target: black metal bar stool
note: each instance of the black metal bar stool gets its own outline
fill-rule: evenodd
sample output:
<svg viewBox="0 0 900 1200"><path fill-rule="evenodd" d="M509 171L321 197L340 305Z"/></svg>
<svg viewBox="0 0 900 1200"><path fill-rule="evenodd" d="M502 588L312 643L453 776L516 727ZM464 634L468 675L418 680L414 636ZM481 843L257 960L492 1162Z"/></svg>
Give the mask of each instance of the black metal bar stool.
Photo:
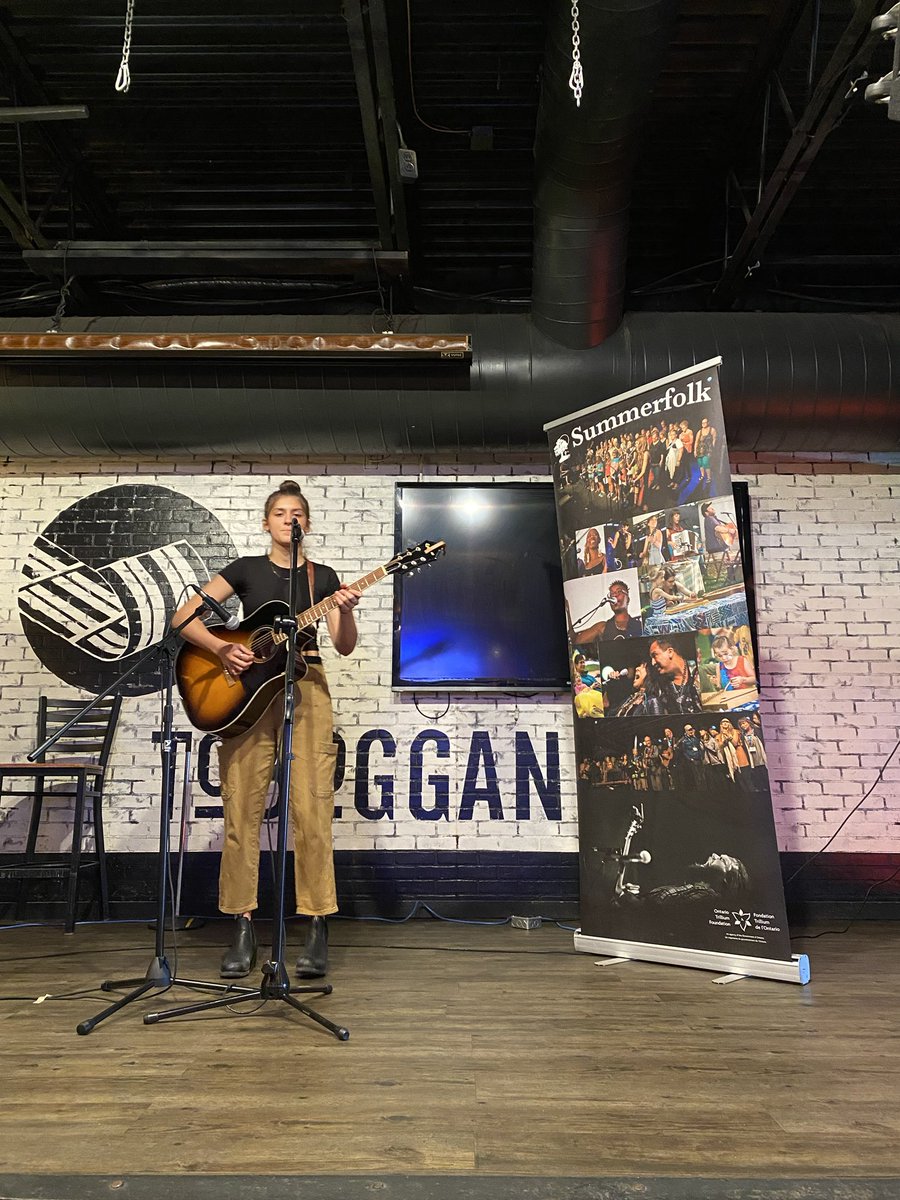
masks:
<svg viewBox="0 0 900 1200"><path fill-rule="evenodd" d="M23 915L30 880L42 878L63 879L67 882L65 932L74 931L81 873L88 869L98 869L100 912L105 921L109 916L109 895L102 813L102 790L121 706L121 696L115 696L101 701L37 762L0 762L0 796L15 796L32 800L24 861L7 866L0 860L0 877L21 880L17 911ZM71 850L65 858L52 861L38 861L36 849L45 797L67 796L73 799L73 829ZM38 717L38 745L42 743L71 719L85 704L79 700L58 700L40 697ZM94 836L94 853L85 854L83 848L85 819L90 821ZM4 789L6 778L25 778L30 782L26 788ZM47 781L52 779L73 780L68 788L48 790Z"/></svg>

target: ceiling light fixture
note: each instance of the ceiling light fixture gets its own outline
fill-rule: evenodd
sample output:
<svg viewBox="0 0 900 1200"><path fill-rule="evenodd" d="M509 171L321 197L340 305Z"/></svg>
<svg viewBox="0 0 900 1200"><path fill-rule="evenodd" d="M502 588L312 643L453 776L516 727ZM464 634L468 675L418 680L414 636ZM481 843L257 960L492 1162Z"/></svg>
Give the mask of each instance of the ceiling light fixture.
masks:
<svg viewBox="0 0 900 1200"><path fill-rule="evenodd" d="M358 333L300 334L166 332L162 333L75 333L53 332L28 334L0 332L0 359L64 359L69 360L139 358L154 360L178 358L241 358L248 361L299 360L373 361L387 359L424 359L470 362L472 357L472 340L470 334L364 334Z"/></svg>

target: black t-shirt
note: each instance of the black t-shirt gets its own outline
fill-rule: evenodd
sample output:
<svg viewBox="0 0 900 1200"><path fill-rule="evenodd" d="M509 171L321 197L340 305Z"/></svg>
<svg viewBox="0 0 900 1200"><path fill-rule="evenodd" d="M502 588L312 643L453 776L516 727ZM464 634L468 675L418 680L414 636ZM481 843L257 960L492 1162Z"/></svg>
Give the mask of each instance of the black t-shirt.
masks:
<svg viewBox="0 0 900 1200"><path fill-rule="evenodd" d="M639 637L643 635L643 628L641 618L630 616L627 626L624 630L619 628L612 617L607 621L603 632L598 640L605 642L616 640L622 640L632 637Z"/></svg>
<svg viewBox="0 0 900 1200"><path fill-rule="evenodd" d="M275 565L266 555L238 558L223 569L221 574L241 601L244 618L248 617L263 605L273 600L288 601L289 587L289 570ZM333 595L340 587L340 581L336 573L330 566L314 563L314 597L310 598L307 566L305 562L300 565L298 576L297 603L299 613ZM316 644L314 640L308 648L313 649Z"/></svg>

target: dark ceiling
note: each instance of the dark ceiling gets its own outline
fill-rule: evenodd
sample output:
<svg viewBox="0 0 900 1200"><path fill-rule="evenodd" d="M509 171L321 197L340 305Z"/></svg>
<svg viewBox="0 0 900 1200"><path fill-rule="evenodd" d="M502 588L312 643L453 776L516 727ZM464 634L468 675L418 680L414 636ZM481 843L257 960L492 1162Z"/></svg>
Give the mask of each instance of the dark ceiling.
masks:
<svg viewBox="0 0 900 1200"><path fill-rule="evenodd" d="M305 312L527 312L531 288L533 156L548 3L542 0L295 0L134 0L130 92L116 93L127 0L16 0L0 5L0 61L5 105L86 104L89 119L0 125L0 308L7 317L53 314L62 278L72 278L68 315ZM626 308L900 311L900 125L856 91L821 113L828 66L866 61L871 80L890 70L891 46L846 41L853 8L846 0L682 0L643 134L633 190ZM762 236L740 239L760 192L781 161L787 203L760 223ZM794 139L804 151L787 165L782 156L806 110L810 130ZM401 150L417 155L418 180L400 179Z"/></svg>

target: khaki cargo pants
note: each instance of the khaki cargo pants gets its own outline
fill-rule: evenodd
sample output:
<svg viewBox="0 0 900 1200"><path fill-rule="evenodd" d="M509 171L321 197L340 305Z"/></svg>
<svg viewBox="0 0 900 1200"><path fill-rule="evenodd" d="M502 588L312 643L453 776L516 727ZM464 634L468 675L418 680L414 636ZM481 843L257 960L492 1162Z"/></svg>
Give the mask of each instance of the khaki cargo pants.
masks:
<svg viewBox="0 0 900 1200"><path fill-rule="evenodd" d="M327 915L337 911L333 858L332 826L334 806L333 785L337 748L333 740L333 714L330 694L322 665L310 664L305 678L298 683L292 744L293 758L290 792L290 813L293 830L296 905L298 914ZM281 734L283 701L280 693L251 731L219 744L219 762L224 814L225 841L221 861L219 884L219 908L228 915L256 910L261 827Z"/></svg>

